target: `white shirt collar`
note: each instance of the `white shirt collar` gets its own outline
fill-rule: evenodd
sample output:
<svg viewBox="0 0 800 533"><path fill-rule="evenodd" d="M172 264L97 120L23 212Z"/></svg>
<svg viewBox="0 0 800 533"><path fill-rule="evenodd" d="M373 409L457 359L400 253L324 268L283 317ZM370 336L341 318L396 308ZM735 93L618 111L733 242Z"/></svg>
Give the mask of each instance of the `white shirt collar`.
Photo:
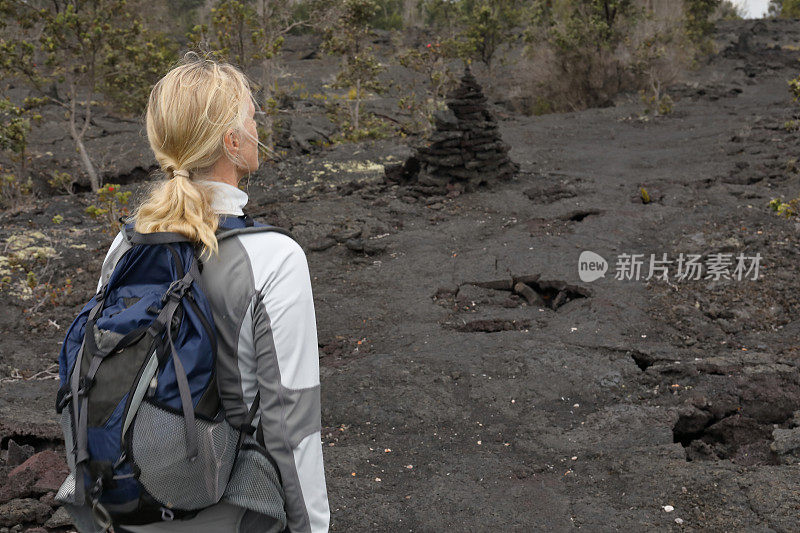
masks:
<svg viewBox="0 0 800 533"><path fill-rule="evenodd" d="M244 214L242 209L247 203L249 199L247 193L236 187L226 183L212 180L198 180L198 182L213 189L212 207L214 211L220 214L226 214L240 216Z"/></svg>

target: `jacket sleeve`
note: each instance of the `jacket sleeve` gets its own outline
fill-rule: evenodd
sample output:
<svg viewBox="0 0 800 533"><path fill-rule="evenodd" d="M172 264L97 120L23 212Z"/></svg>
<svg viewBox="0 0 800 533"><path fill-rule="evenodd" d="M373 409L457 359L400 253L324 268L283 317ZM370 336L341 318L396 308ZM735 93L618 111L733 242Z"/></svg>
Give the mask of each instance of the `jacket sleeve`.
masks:
<svg viewBox="0 0 800 533"><path fill-rule="evenodd" d="M120 231L112 242L106 255L101 269L101 273L96 290L99 291L105 281L109 279L110 275L121 255L123 235Z"/></svg>
<svg viewBox="0 0 800 533"><path fill-rule="evenodd" d="M287 237L281 236L284 246L269 259L271 266L260 271L258 264L253 264L255 294L251 306L253 339L258 387L261 395L259 414L266 448L277 464L286 498L285 504L290 533L320 533L328 531L330 516L323 462L321 426L319 362L315 313L309 271L305 254L299 244Z"/></svg>

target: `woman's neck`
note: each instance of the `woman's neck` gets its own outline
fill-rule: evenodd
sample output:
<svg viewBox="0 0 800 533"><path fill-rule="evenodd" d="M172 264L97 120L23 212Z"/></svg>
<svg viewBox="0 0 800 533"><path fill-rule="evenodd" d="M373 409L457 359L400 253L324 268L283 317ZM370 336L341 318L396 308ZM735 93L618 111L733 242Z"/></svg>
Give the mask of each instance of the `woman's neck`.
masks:
<svg viewBox="0 0 800 533"><path fill-rule="evenodd" d="M197 177L202 180L212 181L216 181L228 184L237 187L239 182L244 175L241 169L237 168L227 157L221 157L210 170L209 175L201 175Z"/></svg>

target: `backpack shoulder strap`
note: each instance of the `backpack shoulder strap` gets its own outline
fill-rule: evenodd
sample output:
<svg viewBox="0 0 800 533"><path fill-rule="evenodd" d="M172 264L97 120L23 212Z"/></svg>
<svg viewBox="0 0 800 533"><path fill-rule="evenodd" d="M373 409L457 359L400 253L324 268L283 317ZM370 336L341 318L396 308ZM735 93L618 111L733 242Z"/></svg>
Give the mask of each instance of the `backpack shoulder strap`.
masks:
<svg viewBox="0 0 800 533"><path fill-rule="evenodd" d="M238 235L254 233L267 232L271 231L281 233L288 236L294 240L296 240L293 234L289 231L280 227L269 225L257 225L248 227L229 229L223 229L217 236L218 241L234 236Z"/></svg>
<svg viewBox="0 0 800 533"><path fill-rule="evenodd" d="M125 240L131 244L164 244L176 242L191 242L188 238L181 234L173 232L140 233L135 231L132 224L123 226L122 230L124 235Z"/></svg>
<svg viewBox="0 0 800 533"><path fill-rule="evenodd" d="M168 232L140 233L135 231L132 224L124 226L122 229L125 240L132 245L139 244L165 244L177 242L192 242L188 238L181 234L174 232ZM222 227L217 236L218 241L237 235L272 231L284 234L295 240L294 235L286 229L271 225L265 224L255 224L257 225L235 228L228 228Z"/></svg>

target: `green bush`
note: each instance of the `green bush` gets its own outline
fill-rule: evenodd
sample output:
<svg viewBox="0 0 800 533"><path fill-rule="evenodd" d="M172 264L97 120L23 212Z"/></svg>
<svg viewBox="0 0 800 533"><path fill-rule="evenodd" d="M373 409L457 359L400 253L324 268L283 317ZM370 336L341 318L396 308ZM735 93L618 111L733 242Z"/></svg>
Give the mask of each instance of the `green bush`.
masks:
<svg viewBox="0 0 800 533"><path fill-rule="evenodd" d="M778 215L788 219L793 217L797 217L800 210L800 197L785 202L781 199L775 198L770 201L769 206Z"/></svg>
<svg viewBox="0 0 800 533"><path fill-rule="evenodd" d="M118 184L106 184L97 191L99 207L93 204L86 208L86 212L91 218L104 223L103 231L108 233L115 234L119 231L120 225L119 218L130 214L127 204L131 195L131 191L123 192Z"/></svg>
<svg viewBox="0 0 800 533"><path fill-rule="evenodd" d="M50 173L50 177L47 182L50 187L55 190L60 192L63 191L70 195L73 194L73 185L75 180L71 174L57 170L52 170Z"/></svg>
<svg viewBox="0 0 800 533"><path fill-rule="evenodd" d="M768 11L769 15L775 17L786 19L795 19L800 18L800 0L770 0Z"/></svg>
<svg viewBox="0 0 800 533"><path fill-rule="evenodd" d="M20 180L14 173L0 173L0 197L7 208L18 206L23 199L31 195L33 186L32 181L30 177L25 180ZM0 167L0 172L2 172L2 167Z"/></svg>
<svg viewBox="0 0 800 533"><path fill-rule="evenodd" d="M722 0L684 0L684 10L685 30L689 40L696 45L698 54L708 54L713 52L713 43L711 39L715 27L714 23L711 19L712 14L719 8Z"/></svg>

